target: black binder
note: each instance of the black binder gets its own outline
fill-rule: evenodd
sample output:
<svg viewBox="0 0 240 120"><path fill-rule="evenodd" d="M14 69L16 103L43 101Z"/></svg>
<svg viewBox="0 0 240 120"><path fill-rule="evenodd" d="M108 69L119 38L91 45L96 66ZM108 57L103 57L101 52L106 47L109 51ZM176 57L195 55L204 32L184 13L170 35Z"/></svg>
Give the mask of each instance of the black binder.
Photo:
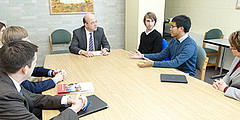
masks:
<svg viewBox="0 0 240 120"><path fill-rule="evenodd" d="M181 75L169 74L161 74L161 81L164 82L168 82L183 83L188 83L187 79L186 79L185 75Z"/></svg>
<svg viewBox="0 0 240 120"><path fill-rule="evenodd" d="M90 101L90 103L86 110L86 111L81 110L81 111L78 112L78 116L79 118L95 112L108 108L108 105L103 101L101 99L94 95L89 95L91 96L87 96L88 101Z"/></svg>

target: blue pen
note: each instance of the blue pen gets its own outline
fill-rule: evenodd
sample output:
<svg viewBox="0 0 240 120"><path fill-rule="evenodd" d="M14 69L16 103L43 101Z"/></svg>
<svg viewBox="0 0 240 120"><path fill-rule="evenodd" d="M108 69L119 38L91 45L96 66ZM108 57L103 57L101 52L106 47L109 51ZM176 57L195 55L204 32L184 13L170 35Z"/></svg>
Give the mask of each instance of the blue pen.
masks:
<svg viewBox="0 0 240 120"><path fill-rule="evenodd" d="M90 102L89 100L86 106L83 111L87 111L86 110L90 103Z"/></svg>

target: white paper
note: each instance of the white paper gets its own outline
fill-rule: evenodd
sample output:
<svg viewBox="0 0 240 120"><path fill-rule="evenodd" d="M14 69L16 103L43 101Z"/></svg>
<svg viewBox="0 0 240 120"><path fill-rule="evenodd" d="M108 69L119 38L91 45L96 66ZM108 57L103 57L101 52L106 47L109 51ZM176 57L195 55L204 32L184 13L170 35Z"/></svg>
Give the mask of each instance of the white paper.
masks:
<svg viewBox="0 0 240 120"><path fill-rule="evenodd" d="M90 52L95 56L101 56L101 54L102 56L101 51L93 51L95 52Z"/></svg>
<svg viewBox="0 0 240 120"><path fill-rule="evenodd" d="M94 87L92 83L93 82L83 82L78 84L81 86L81 92L84 92L82 93L87 92L94 92Z"/></svg>

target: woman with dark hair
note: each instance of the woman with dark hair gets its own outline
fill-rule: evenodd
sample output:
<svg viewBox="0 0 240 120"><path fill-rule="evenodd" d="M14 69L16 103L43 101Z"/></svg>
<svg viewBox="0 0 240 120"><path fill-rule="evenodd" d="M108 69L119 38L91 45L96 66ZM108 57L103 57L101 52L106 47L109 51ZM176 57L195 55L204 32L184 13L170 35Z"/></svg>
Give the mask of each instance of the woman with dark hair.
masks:
<svg viewBox="0 0 240 120"><path fill-rule="evenodd" d="M228 73L222 78L224 79L217 80L216 79L214 83L213 81L213 86L214 88L224 92L224 95L235 99L239 101L240 101L240 31L235 31L237 32L233 32L229 37L230 48L232 52L235 57L231 66Z"/></svg>
<svg viewBox="0 0 240 120"><path fill-rule="evenodd" d="M5 31L6 25L4 23L0 22L0 49L2 46L3 45L1 41L2 41L2 36L4 29Z"/></svg>

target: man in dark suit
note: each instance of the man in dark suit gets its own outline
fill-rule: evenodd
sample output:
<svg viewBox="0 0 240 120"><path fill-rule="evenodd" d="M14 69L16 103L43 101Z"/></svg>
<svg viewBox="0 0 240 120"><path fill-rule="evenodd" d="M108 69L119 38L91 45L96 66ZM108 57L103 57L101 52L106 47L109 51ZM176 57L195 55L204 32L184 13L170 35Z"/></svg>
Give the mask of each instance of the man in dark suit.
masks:
<svg viewBox="0 0 240 120"><path fill-rule="evenodd" d="M38 47L32 43L25 41L20 40L16 41L12 41L4 45L0 50L0 92L1 90L0 99L0 119L11 119L11 120L15 119L22 120L29 119L33 120L38 119L32 112L33 108L46 109L55 109L60 108L64 105L73 105L66 109L57 116L51 119L58 120L78 120L78 116L76 113L80 110L85 106L87 102L87 98L79 93L74 99L72 99L66 96L61 96L57 95L55 96L36 94L32 93L28 91L23 87L21 85L22 82L30 77L36 64L37 58L37 54L36 54Z"/></svg>
<svg viewBox="0 0 240 120"><path fill-rule="evenodd" d="M87 57L92 57L94 56L92 52L90 51L96 51L101 50L101 54L104 55L108 55L110 50L110 46L104 33L104 32L103 28L99 27L97 27L97 22L96 17L92 14L86 14L83 19L84 26L73 31L73 36L71 45L69 47L70 52L73 53L83 55Z"/></svg>

